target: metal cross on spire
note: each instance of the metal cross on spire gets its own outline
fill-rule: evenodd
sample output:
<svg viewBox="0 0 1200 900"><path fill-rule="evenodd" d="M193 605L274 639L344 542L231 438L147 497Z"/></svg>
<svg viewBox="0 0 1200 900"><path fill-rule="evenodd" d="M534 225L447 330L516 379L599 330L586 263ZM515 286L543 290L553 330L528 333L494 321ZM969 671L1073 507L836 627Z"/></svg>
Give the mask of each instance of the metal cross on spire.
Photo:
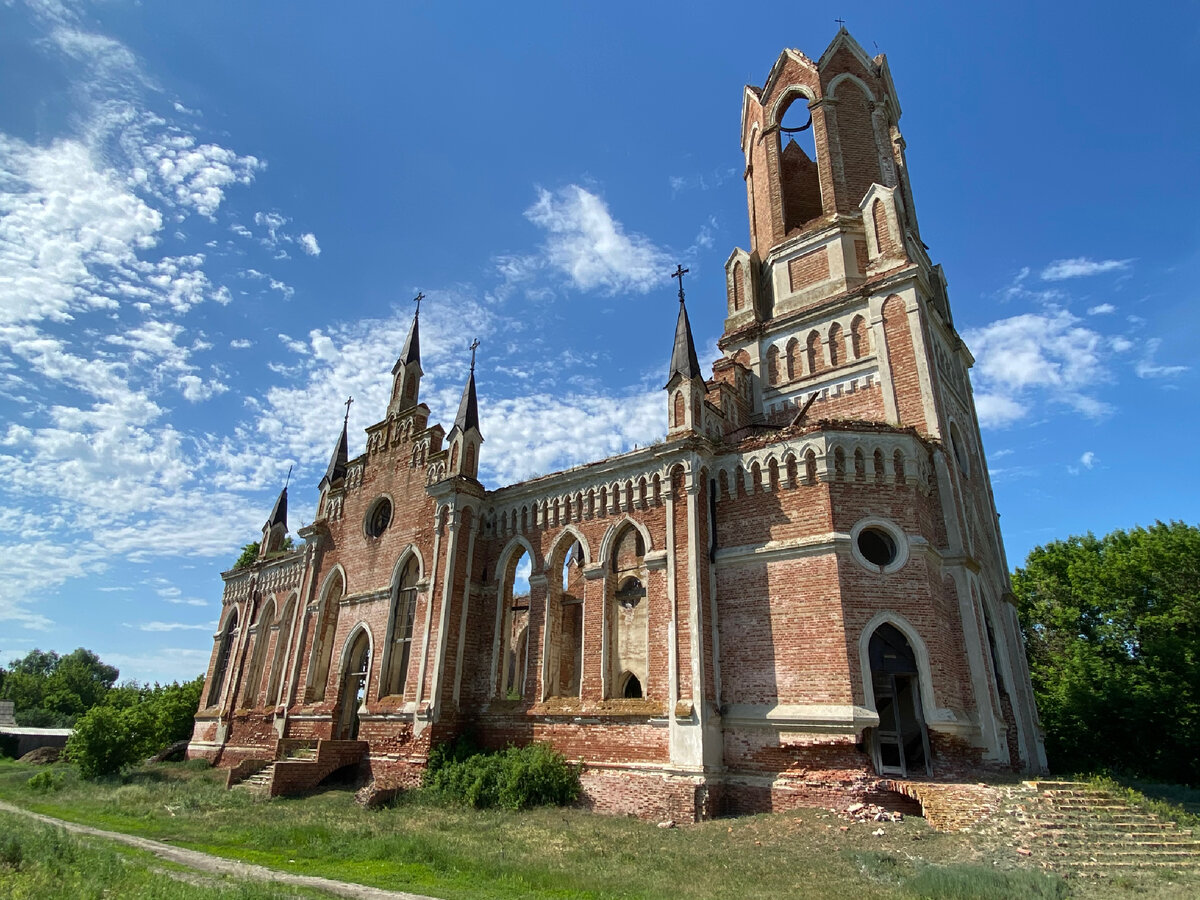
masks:
<svg viewBox="0 0 1200 900"><path fill-rule="evenodd" d="M413 301L416 305L416 315L419 316L420 306L421 301L426 298L423 292L419 292L413 299Z"/></svg>
<svg viewBox="0 0 1200 900"><path fill-rule="evenodd" d="M845 20L839 17L834 20L837 24L838 23L840 27L844 28L845 22Z"/></svg>
<svg viewBox="0 0 1200 900"><path fill-rule="evenodd" d="M470 345L470 349L472 354L471 365L471 372L473 373L475 369L475 363L476 351L480 344L479 340L476 337Z"/></svg>
<svg viewBox="0 0 1200 900"><path fill-rule="evenodd" d="M348 396L348 398L344 405L346 406L345 422L348 423L348 419L351 405L354 401L353 396Z"/></svg>
<svg viewBox="0 0 1200 900"><path fill-rule="evenodd" d="M671 274L671 277L679 279L679 290L678 295L680 304L684 304L683 276L689 273L689 269L683 268L681 264L677 264L677 270Z"/></svg>

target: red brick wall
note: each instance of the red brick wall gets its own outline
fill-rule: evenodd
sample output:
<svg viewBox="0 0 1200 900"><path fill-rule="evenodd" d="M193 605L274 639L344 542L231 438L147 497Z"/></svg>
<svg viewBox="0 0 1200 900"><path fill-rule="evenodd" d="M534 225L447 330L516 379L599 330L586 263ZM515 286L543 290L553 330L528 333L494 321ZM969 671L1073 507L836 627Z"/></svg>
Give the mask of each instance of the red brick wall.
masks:
<svg viewBox="0 0 1200 900"><path fill-rule="evenodd" d="M904 302L900 297L894 295L887 298L883 306L884 329L886 337L892 382L901 424L912 426L923 432L927 430L917 364L908 317Z"/></svg>

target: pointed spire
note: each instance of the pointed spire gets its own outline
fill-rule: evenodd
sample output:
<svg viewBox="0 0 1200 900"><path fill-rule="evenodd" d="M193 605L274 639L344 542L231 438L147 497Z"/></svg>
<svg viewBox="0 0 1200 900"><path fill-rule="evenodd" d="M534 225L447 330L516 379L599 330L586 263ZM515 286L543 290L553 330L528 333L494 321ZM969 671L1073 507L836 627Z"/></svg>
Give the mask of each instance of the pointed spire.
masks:
<svg viewBox="0 0 1200 900"><path fill-rule="evenodd" d="M672 277L679 278L680 285L678 294L680 306L668 380L668 384L678 373L688 380L703 376L698 359L686 310L682 278L689 271L679 266Z"/></svg>
<svg viewBox="0 0 1200 900"><path fill-rule="evenodd" d="M353 398L348 398L346 404L347 410L339 440L332 455L326 472L319 484L319 489L324 489L326 485L331 484L341 478L345 477L348 460L348 422L349 408Z"/></svg>
<svg viewBox="0 0 1200 900"><path fill-rule="evenodd" d="M403 367L413 362L420 363L419 333L419 316L420 302L424 297L423 293L419 293L413 300L417 305L411 328L398 359L392 370L393 375L397 374Z"/></svg>
<svg viewBox="0 0 1200 900"><path fill-rule="evenodd" d="M277 526L282 526L284 531L287 532L287 485L280 492L270 515L264 526L264 531L271 531Z"/></svg>
<svg viewBox="0 0 1200 900"><path fill-rule="evenodd" d="M463 432L473 427L479 431L479 426L476 391L474 375L475 367L475 352L479 345L477 338L471 345L472 357L469 378L464 388L458 412L456 416L454 426Z"/></svg>

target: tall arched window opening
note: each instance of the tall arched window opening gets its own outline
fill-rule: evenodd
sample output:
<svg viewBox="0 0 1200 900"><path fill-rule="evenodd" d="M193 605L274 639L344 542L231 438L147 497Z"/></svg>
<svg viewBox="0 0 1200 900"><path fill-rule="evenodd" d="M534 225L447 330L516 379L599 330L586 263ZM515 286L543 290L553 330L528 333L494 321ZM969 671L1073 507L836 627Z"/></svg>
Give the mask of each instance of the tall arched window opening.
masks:
<svg viewBox="0 0 1200 900"><path fill-rule="evenodd" d="M238 634L238 614L235 606L227 619L223 630L218 638L218 649L209 691L206 706L211 707L218 704L225 683L230 655Z"/></svg>
<svg viewBox="0 0 1200 900"><path fill-rule="evenodd" d="M392 587L390 611L384 661L384 671L380 691L381 696L391 695L402 696L405 691L409 663L417 596L417 585L419 569L416 557L410 556Z"/></svg>
<svg viewBox="0 0 1200 900"><path fill-rule="evenodd" d="M318 701L325 699L326 687L333 648L333 640L336 633L341 599L344 593L344 583L340 569L335 571L326 581L319 608L316 638L314 642L307 683L306 699L310 701Z"/></svg>
<svg viewBox="0 0 1200 900"><path fill-rule="evenodd" d="M547 635L547 696L578 697L580 692L583 659L584 561L582 546L577 539L564 543L551 559L551 570L560 573L560 583L552 588Z"/></svg>
<svg viewBox="0 0 1200 900"><path fill-rule="evenodd" d="M503 659L501 670L500 697L512 700L519 700L524 696L527 673L530 596L529 577L531 573L531 560L529 554L523 549L510 559L502 575L500 598L504 609L503 624L501 636Z"/></svg>

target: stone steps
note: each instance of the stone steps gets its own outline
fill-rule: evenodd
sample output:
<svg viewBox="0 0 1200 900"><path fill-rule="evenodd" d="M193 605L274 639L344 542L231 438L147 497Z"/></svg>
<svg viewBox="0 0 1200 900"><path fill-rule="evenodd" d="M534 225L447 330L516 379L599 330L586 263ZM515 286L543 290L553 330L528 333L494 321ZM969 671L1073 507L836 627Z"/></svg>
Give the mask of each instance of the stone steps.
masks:
<svg viewBox="0 0 1200 900"><path fill-rule="evenodd" d="M1160 820L1155 814L1133 806L1111 792L1083 783L1056 781L1036 781L1008 790L1006 808L1015 838L1049 867L1064 872L1096 875L1139 869L1165 869L1200 873L1200 837L1170 821Z"/></svg>

